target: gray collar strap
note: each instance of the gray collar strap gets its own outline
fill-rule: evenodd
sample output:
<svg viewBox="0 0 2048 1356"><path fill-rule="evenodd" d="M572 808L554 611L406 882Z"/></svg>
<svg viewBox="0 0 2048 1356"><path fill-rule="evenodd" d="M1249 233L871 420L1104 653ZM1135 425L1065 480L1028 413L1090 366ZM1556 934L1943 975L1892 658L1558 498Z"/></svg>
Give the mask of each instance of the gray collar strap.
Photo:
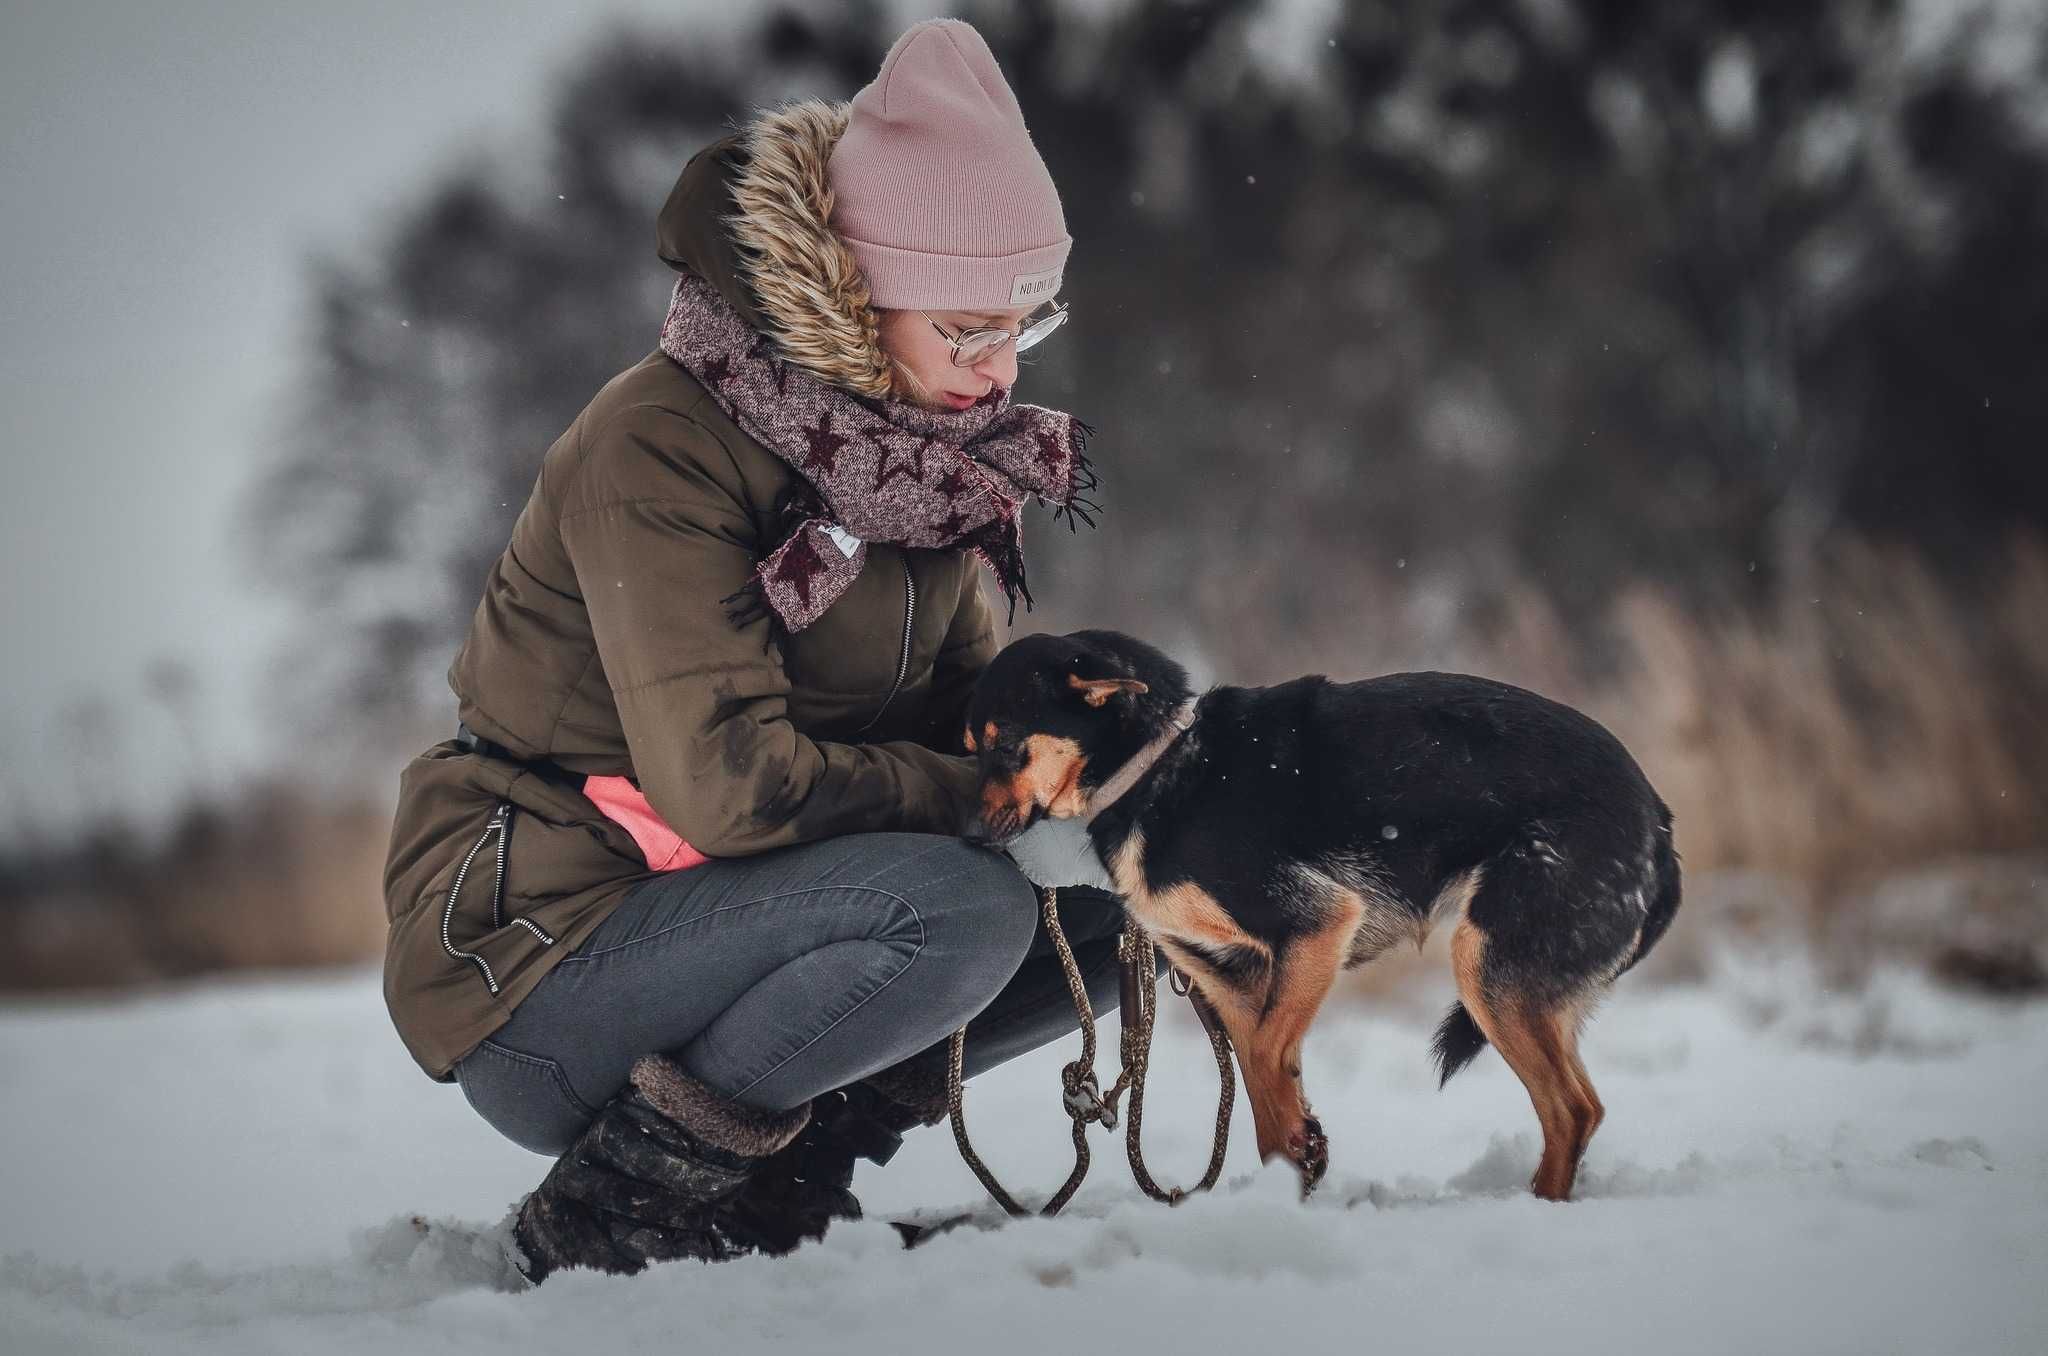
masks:
<svg viewBox="0 0 2048 1356"><path fill-rule="evenodd" d="M1169 718L1170 728L1154 737L1090 797L1085 819L1091 821L1124 795L1191 726L1197 700L1191 697Z"/></svg>

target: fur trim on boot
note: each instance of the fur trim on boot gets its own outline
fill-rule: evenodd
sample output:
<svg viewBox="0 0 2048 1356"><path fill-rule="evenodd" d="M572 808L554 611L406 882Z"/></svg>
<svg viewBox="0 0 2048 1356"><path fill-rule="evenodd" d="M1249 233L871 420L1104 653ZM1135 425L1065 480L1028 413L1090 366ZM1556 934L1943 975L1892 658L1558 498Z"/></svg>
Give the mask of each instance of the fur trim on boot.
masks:
<svg viewBox="0 0 2048 1356"><path fill-rule="evenodd" d="M582 1266L619 1274L635 1274L654 1261L692 1257L706 1261L723 1260L752 1249L718 1228L718 1210L742 1190L763 1160L789 1145L808 1122L808 1105L783 1112L763 1112L736 1104L690 1076L666 1056L652 1055L635 1062L626 1089L605 1106L518 1209L512 1234L522 1274L535 1284L557 1269Z"/></svg>
<svg viewBox="0 0 2048 1356"><path fill-rule="evenodd" d="M675 1061L658 1053L641 1057L629 1071L629 1083L644 1096L648 1104L670 1120L687 1127L703 1143L744 1158L761 1158L780 1150L797 1136L808 1118L808 1104L780 1112L761 1111L738 1104L688 1075Z"/></svg>

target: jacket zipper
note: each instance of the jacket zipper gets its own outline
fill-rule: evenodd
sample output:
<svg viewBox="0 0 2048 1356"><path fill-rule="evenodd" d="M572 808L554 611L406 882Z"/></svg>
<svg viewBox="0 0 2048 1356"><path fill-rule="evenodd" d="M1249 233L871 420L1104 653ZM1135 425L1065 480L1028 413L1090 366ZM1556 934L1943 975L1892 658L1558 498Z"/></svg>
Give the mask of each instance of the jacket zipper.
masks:
<svg viewBox="0 0 2048 1356"><path fill-rule="evenodd" d="M479 968L492 995L500 993L500 986L487 960L475 953L458 949L452 943L452 921L462 887L475 858L495 833L497 837L496 865L491 914L493 931L502 927L502 906L510 821L513 811L512 802L499 802L486 828L465 856L452 883L444 910L441 928L441 941L445 952L453 958L473 961ZM556 940L531 919L517 918L512 922L528 929L546 945L553 946Z"/></svg>
<svg viewBox="0 0 2048 1356"><path fill-rule="evenodd" d="M914 580L907 555L904 559L906 587L906 610L903 624L899 665L895 680L889 692L873 717L855 732L860 734L873 727L880 719L901 687L907 675L910 657L916 596Z"/></svg>

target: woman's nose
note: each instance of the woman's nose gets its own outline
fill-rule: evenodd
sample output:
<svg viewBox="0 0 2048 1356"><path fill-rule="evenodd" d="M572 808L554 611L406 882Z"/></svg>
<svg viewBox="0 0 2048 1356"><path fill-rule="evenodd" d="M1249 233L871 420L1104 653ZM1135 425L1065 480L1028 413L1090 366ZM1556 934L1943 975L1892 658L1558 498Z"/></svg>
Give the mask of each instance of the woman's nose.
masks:
<svg viewBox="0 0 2048 1356"><path fill-rule="evenodd" d="M985 379L997 386L1007 389L1014 386L1018 376L1018 364L1014 343L1006 341L996 353L990 355L974 365L972 369L976 375Z"/></svg>

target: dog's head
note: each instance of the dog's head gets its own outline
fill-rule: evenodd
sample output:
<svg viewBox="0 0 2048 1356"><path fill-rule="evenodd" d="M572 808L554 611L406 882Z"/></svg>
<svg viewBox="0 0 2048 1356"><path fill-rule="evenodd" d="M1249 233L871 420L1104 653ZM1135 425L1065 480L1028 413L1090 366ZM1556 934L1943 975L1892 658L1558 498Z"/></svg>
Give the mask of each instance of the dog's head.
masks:
<svg viewBox="0 0 2048 1356"><path fill-rule="evenodd" d="M1072 818L1087 812L1089 795L1161 728L1190 694L1185 670L1158 650L1119 632L1094 630L1059 636L1040 634L1020 638L1002 650L980 676L970 702L963 744L980 759L979 822L968 829L968 836L998 844L1015 837L1043 817Z"/></svg>

